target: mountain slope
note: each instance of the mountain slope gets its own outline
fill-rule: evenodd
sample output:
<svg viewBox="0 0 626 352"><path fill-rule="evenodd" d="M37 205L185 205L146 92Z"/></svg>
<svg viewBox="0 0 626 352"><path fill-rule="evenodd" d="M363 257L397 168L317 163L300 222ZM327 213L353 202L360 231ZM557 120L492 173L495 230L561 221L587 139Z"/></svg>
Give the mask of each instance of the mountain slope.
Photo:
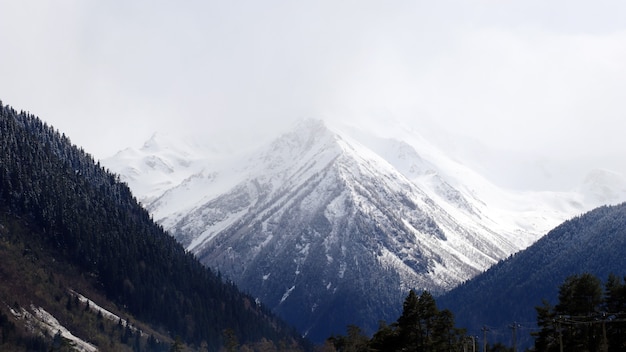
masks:
<svg viewBox="0 0 626 352"><path fill-rule="evenodd" d="M278 344L279 340L296 343L300 341L294 332L231 284L225 284L220 278L204 267L161 228L137 202L126 185L95 163L89 155L71 145L70 141L32 115L21 113L0 104L0 210L1 215L0 232L7 255L0 257L3 285L0 307L3 319L9 317L17 324L26 324L20 317L40 314L49 322L56 321L42 311L56 311L63 294L73 295L76 300L91 299L112 307L169 339L179 336L186 343L197 347L204 343L212 350L217 350L223 342L223 330L228 329L242 342L251 343L266 338ZM40 261L51 265L35 265L36 276L55 285L54 289L34 289L23 276L17 274L22 261ZM22 249L21 259L14 251ZM81 277L72 279L70 272ZM30 307L23 311L17 307Z"/></svg>
<svg viewBox="0 0 626 352"><path fill-rule="evenodd" d="M429 201L428 197L382 160L356 149L321 126L314 126L311 135L286 135L257 157L265 171L236 185L231 191L205 204L182 218L172 230L202 261L226 274L315 339L323 338L336 329L351 323L369 321L371 316L388 317L396 313L388 307L398 307L404 293L410 286L438 290L478 271L481 266L485 267L514 247L506 239L490 234L499 242L491 244L475 233L468 231L461 234L452 230L460 226L440 209ZM236 215L237 221L226 225L218 224L225 229L217 233L204 231L206 238L196 237L187 244L184 236L215 225L216 215L226 214L225 221L230 222L229 216ZM470 260L460 247L475 242L476 251ZM290 164L285 160L298 160Z"/></svg>
<svg viewBox="0 0 626 352"><path fill-rule="evenodd" d="M156 219L205 264L217 269L318 342L351 323L363 326L370 332L378 328L371 323L380 319L395 320L408 289L413 288L442 292L485 270L499 260L530 244L542 233L582 209L578 194L505 192L457 162L448 158L424 140L403 130L400 139L331 126L316 120L306 120L250 156L218 160L194 160L185 180L156 198L146 198L146 207ZM146 173L126 178L130 184L147 184L162 173L158 168L145 168L150 157L168 158L158 154L147 154L132 163L142 166ZM115 166L116 158L106 162ZM186 149L173 146L169 150Z"/></svg>
<svg viewBox="0 0 626 352"><path fill-rule="evenodd" d="M497 264L484 273L452 290L437 299L440 305L453 311L459 325L467 327L470 333L478 333L484 324L500 332L507 330L507 326L515 321L525 322L526 328L532 328L536 319L535 306L540 306L543 298L555 305L557 301L558 288L569 275L590 273L604 280L612 273L623 278L626 274L626 203L614 206L604 206L565 222L551 231L527 249Z"/></svg>

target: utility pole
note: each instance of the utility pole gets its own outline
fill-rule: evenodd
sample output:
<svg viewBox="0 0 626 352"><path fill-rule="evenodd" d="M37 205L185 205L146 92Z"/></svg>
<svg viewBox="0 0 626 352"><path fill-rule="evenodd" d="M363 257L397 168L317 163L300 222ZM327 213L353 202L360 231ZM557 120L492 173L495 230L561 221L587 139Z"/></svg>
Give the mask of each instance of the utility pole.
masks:
<svg viewBox="0 0 626 352"><path fill-rule="evenodd" d="M468 336L465 338L464 347L464 352L468 352L467 347L467 341L471 341L472 345L472 352L476 352L476 343L475 336Z"/></svg>
<svg viewBox="0 0 626 352"><path fill-rule="evenodd" d="M520 325L515 322L508 327L512 329L513 350L513 352L517 352L517 348L516 333L517 329L519 326Z"/></svg>
<svg viewBox="0 0 626 352"><path fill-rule="evenodd" d="M561 317L560 315L556 321L557 327L557 328L559 335L559 340L560 352L563 352L563 336L561 326Z"/></svg>
<svg viewBox="0 0 626 352"><path fill-rule="evenodd" d="M602 326L603 338L600 350L602 351L600 352L608 352L608 342L606 332L606 313L603 313L602 316Z"/></svg>
<svg viewBox="0 0 626 352"><path fill-rule="evenodd" d="M489 329L485 326L483 326L481 330L482 330L483 334L483 352L487 352L487 334L486 334Z"/></svg>

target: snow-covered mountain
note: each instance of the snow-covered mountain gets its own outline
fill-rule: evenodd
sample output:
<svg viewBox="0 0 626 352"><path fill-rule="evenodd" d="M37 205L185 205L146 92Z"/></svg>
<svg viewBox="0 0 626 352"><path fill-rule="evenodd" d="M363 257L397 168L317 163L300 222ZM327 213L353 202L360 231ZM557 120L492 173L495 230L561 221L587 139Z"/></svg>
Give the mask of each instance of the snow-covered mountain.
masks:
<svg viewBox="0 0 626 352"><path fill-rule="evenodd" d="M103 162L114 171L120 173L154 217L205 264L215 269L258 298L315 340L343 331L346 325L355 324L374 330L371 324L381 319L396 320L403 298L409 288L438 292L447 290L485 270L499 260L529 245L559 223L592 207L609 196L624 197L619 175L597 172L580 192L512 192L497 187L469 168L447 156L417 133L406 129L373 133L346 126L333 126L317 120L306 120L268 144L248 155L225 155L191 145L154 138L139 150L128 149Z"/></svg>
<svg viewBox="0 0 626 352"><path fill-rule="evenodd" d="M128 148L119 152L113 157L105 160L104 163L113 171L121 175L125 182L129 184L137 197L145 204L149 204L168 190L178 185L188 177L198 171L199 161L209 157L196 154L202 148L175 140L171 136L160 134L154 134L140 149Z"/></svg>

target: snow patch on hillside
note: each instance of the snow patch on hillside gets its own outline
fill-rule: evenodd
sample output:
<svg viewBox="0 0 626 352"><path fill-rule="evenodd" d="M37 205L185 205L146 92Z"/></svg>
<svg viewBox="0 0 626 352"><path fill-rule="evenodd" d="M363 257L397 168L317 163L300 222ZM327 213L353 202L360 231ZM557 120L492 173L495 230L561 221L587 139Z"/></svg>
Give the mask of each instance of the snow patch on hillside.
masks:
<svg viewBox="0 0 626 352"><path fill-rule="evenodd" d="M51 314L46 311L43 308L32 305L30 307L30 312L24 308L22 308L18 311L12 308L10 310L13 316L18 319L25 320L32 330L49 336L54 337L58 334L65 339L69 340L75 350L82 352L93 352L98 351L96 347L88 342L80 338L75 336L65 327Z"/></svg>
<svg viewBox="0 0 626 352"><path fill-rule="evenodd" d="M103 308L98 305L93 301L82 295L72 290L69 290L70 294L78 298L79 301L84 304L88 304L90 310L96 313L100 313L104 319L117 323L121 324L123 328L129 327L133 333L138 333L142 336L144 336L143 331L134 327L129 323L127 319L122 318L119 316Z"/></svg>

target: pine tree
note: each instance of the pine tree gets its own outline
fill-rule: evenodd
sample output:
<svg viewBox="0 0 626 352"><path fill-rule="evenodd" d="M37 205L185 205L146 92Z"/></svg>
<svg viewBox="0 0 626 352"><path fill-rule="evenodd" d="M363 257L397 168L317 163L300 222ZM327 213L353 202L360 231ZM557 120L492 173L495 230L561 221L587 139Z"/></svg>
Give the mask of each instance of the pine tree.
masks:
<svg viewBox="0 0 626 352"><path fill-rule="evenodd" d="M460 347L464 335L464 331L455 327L453 314L448 310L439 311L433 297L429 292L425 291L419 296L411 289L403 304L403 311L397 322L389 326L383 323L370 341L369 347L375 351L444 351L455 350Z"/></svg>
<svg viewBox="0 0 626 352"><path fill-rule="evenodd" d="M537 324L540 330L531 334L535 337L535 351L558 351L559 345L559 337L560 325L557 325L555 312L554 311L554 307L547 301L543 299L542 306L535 307L537 314Z"/></svg>
<svg viewBox="0 0 626 352"><path fill-rule="evenodd" d="M559 288L559 303L554 307L544 300L542 307L536 307L537 313L537 323L540 331L533 334L535 338L535 350L539 352L549 352L562 350L567 351L626 351L626 324L622 321L626 316L626 284L616 276L610 275L604 287L604 293L600 280L592 275L587 274L569 276Z"/></svg>
<svg viewBox="0 0 626 352"><path fill-rule="evenodd" d="M239 345L239 343L236 335L233 329L226 329L223 331L223 335L224 343L225 347L228 352L232 352L236 351L236 350Z"/></svg>
<svg viewBox="0 0 626 352"><path fill-rule="evenodd" d="M432 347L433 343L433 328L439 313L434 298L429 292L425 291L419 296L411 289L403 305L403 312L398 320L399 338L401 344L412 350L426 350Z"/></svg>
<svg viewBox="0 0 626 352"><path fill-rule="evenodd" d="M169 351L172 352L180 352L184 351L184 347L180 337L181 336L177 336Z"/></svg>
<svg viewBox="0 0 626 352"><path fill-rule="evenodd" d="M332 336L329 340L338 352L365 352L369 351L369 342L368 338L362 331L358 326L352 325L347 326L347 336Z"/></svg>
<svg viewBox="0 0 626 352"><path fill-rule="evenodd" d="M251 299L203 266L159 226L155 224L146 210L139 205L126 184L96 163L90 155L72 145L69 139L34 116L18 112L0 103L0 214L18 217L36 229L31 240L40 242L41 246L86 275L97 277L98 288L105 297L145 323L161 326L173 336L178 335L187 343L198 344L202 341L210 341L211 349L217 349L222 328L232 327L242 342L248 343L264 337L274 342L284 339L291 341L302 341L294 330L287 327L261 307L246 308L240 302ZM66 309L76 311L79 302L67 299Z"/></svg>
<svg viewBox="0 0 626 352"><path fill-rule="evenodd" d="M574 351L597 350L601 340L602 333L599 324L589 324L588 322L594 320L593 316L601 312L602 296L602 287L599 279L590 274L586 273L584 274L571 276L567 278L559 290L559 302L555 307L555 312L561 325L563 325L563 338L565 350Z"/></svg>
<svg viewBox="0 0 626 352"><path fill-rule="evenodd" d="M605 325L609 345L611 351L622 351L626 350L626 322L623 321L626 319L626 281L615 275L611 274L607 280L605 287L605 300L604 304L607 315L602 318L605 320L612 319L611 323Z"/></svg>

